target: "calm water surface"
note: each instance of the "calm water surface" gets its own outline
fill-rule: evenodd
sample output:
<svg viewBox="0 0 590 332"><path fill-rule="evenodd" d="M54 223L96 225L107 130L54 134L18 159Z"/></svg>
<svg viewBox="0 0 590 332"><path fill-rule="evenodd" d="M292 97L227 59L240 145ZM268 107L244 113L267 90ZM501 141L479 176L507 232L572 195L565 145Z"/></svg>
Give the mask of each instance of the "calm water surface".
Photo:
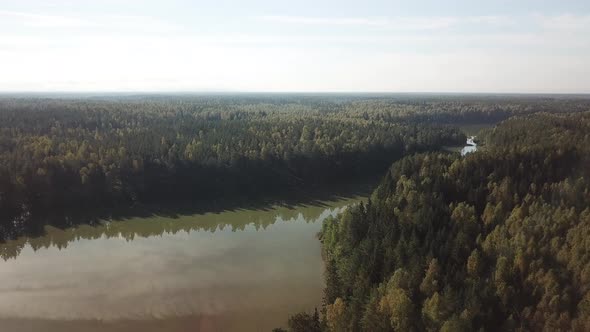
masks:
<svg viewBox="0 0 590 332"><path fill-rule="evenodd" d="M476 152L477 150L477 144L474 142L475 136L471 136L471 137L467 139L466 145L461 151L461 155L464 156L470 153Z"/></svg>
<svg viewBox="0 0 590 332"><path fill-rule="evenodd" d="M310 311L321 304L323 285L323 266L317 233L323 220L340 212L348 205L360 201L361 196L325 202L311 206L275 207L259 210L239 210L171 218L163 217L138 218L107 223L99 227L82 226L67 230L47 228L47 236L33 239L24 238L1 245L0 254L5 260L0 260L0 325L8 331L270 331L273 327L284 326L289 314L304 310Z"/></svg>

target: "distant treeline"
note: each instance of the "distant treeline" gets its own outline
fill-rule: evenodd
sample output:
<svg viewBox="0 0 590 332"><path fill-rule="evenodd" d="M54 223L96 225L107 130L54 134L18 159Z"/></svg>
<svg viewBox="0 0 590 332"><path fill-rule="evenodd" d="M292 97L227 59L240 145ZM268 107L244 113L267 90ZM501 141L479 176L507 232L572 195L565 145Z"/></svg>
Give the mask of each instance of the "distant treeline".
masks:
<svg viewBox="0 0 590 332"><path fill-rule="evenodd" d="M290 331L590 331L590 112L574 114L542 114L514 117L481 135L486 148L465 157L437 152L414 154L395 162L367 203L348 210L339 217L325 222L320 236L327 263L323 315L300 313L289 320Z"/></svg>
<svg viewBox="0 0 590 332"><path fill-rule="evenodd" d="M463 144L465 135L448 124L493 122L510 116L540 111L561 112L588 109L589 101L579 98L575 99L498 97L443 97L310 95L242 95L238 96L169 97L165 96L72 99L0 98L0 240L40 232L44 223L64 227L87 221L82 215L107 216L114 211L138 204L171 203L180 200L191 200L198 204L217 199L230 200L235 197L253 197L288 190L294 186L329 184L384 171L391 162L411 153L438 150L441 146Z"/></svg>

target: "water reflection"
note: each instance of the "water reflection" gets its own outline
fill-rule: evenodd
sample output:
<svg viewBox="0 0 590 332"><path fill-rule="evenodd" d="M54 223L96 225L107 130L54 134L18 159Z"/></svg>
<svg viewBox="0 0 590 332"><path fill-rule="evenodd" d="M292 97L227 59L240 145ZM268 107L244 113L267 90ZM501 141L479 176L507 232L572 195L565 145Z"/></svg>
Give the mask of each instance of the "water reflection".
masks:
<svg viewBox="0 0 590 332"><path fill-rule="evenodd" d="M220 231L244 231L249 225L256 230L263 230L277 222L301 219L307 222L314 222L318 219L323 220L327 214L332 214L330 207L336 207L335 212L339 211L340 207L357 201L363 197L358 197L337 199L333 201L317 202L308 205L288 206L273 206L262 209L239 209L228 211L190 215L183 215L171 217L167 216L138 217L112 221L104 221L99 226L82 225L64 230L50 226L45 227L46 236L36 237L22 237L16 240L10 240L0 246L0 256L5 260L17 257L27 245L34 251L51 247L62 249L67 248L70 242L84 240L95 240L103 238L120 238L131 242L137 237L144 238L166 234L189 233L193 231L213 232Z"/></svg>
<svg viewBox="0 0 590 332"><path fill-rule="evenodd" d="M360 196L311 206L277 207L255 210L238 210L173 218L169 217L132 218L127 220L106 222L99 227L83 226L65 230L48 227L46 236L38 238L23 238L3 244L1 252L5 262L0 263L0 323L14 331L40 329L47 331L113 330L134 331L160 323L166 331L260 331L283 325L290 313L312 309L320 304L323 286L320 245L315 236L321 227L321 221L340 212L348 205L358 201Z"/></svg>

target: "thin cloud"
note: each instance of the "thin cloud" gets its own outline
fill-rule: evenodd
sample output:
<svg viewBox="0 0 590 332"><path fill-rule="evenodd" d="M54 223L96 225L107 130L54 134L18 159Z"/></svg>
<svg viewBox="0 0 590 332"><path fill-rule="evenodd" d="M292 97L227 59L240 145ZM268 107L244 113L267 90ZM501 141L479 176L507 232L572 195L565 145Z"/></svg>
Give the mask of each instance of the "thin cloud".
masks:
<svg viewBox="0 0 590 332"><path fill-rule="evenodd" d="M540 26L548 30L567 31L579 31L583 30L588 31L590 30L590 15L561 14L563 15L546 16L548 15L534 15L535 19Z"/></svg>
<svg viewBox="0 0 590 332"><path fill-rule="evenodd" d="M499 16L490 15L486 16L471 16L462 20L469 23L474 23L485 24L495 26L502 26L513 25L515 22L514 18L506 16Z"/></svg>
<svg viewBox="0 0 590 332"><path fill-rule="evenodd" d="M423 16L397 17L320 17L290 16L234 17L227 21L215 18L215 24L223 25L223 29L216 29L208 19L183 21L184 16L168 22L164 13L151 16L128 16L122 8L117 13L76 12L33 9L29 12L0 11L0 90L67 89L108 90L216 89L261 90L407 90L460 89L522 91L528 89L539 91L565 89L570 92L587 90L590 68L587 61L590 50L590 15L579 14L431 17Z"/></svg>
<svg viewBox="0 0 590 332"><path fill-rule="evenodd" d="M479 16L457 17L416 17L380 18L358 17L342 17L340 18L322 17L290 16L274 15L269 16L261 16L257 18L263 21L287 24L312 25L335 26L357 26L372 27L391 30L410 31L447 29L460 24L477 24L500 25L507 25L512 23L512 19L504 16Z"/></svg>
<svg viewBox="0 0 590 332"><path fill-rule="evenodd" d="M26 12L6 11L0 10L0 16L1 24L7 24L10 26L18 25L26 27L41 28L93 28L98 29L131 30L167 31L180 30L179 26L175 24L156 18L148 16L128 15L112 15L84 17L41 14Z"/></svg>
<svg viewBox="0 0 590 332"><path fill-rule="evenodd" d="M49 15L32 13L0 10L0 17L11 19L25 26L34 27L86 27L94 25L91 22L83 19L58 15Z"/></svg>
<svg viewBox="0 0 590 332"><path fill-rule="evenodd" d="M264 16L258 17L259 20L287 24L313 25L336 26L360 26L404 30L425 30L443 28L451 26L456 23L456 19L451 17L423 18L398 18L394 19L382 18L344 17L340 18L321 17L287 16L275 15L270 16Z"/></svg>
<svg viewBox="0 0 590 332"><path fill-rule="evenodd" d="M317 17L291 16L272 15L268 16L263 16L257 17L261 20L282 23L313 25L353 25L376 26L383 26L389 23L387 20L382 19L360 18L339 18Z"/></svg>

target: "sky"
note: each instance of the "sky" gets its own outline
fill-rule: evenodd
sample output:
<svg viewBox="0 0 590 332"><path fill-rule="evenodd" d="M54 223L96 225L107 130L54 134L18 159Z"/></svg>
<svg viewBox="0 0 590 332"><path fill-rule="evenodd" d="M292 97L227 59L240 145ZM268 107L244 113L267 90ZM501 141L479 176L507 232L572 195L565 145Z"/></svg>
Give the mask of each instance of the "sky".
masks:
<svg viewBox="0 0 590 332"><path fill-rule="evenodd" d="M429 0L400 1L394 0L335 1L309 0L204 1L172 0L0 0L0 92L42 92L65 91L100 92L443 92L528 93L590 93L590 1L498 0L479 1L467 0L451 1Z"/></svg>

